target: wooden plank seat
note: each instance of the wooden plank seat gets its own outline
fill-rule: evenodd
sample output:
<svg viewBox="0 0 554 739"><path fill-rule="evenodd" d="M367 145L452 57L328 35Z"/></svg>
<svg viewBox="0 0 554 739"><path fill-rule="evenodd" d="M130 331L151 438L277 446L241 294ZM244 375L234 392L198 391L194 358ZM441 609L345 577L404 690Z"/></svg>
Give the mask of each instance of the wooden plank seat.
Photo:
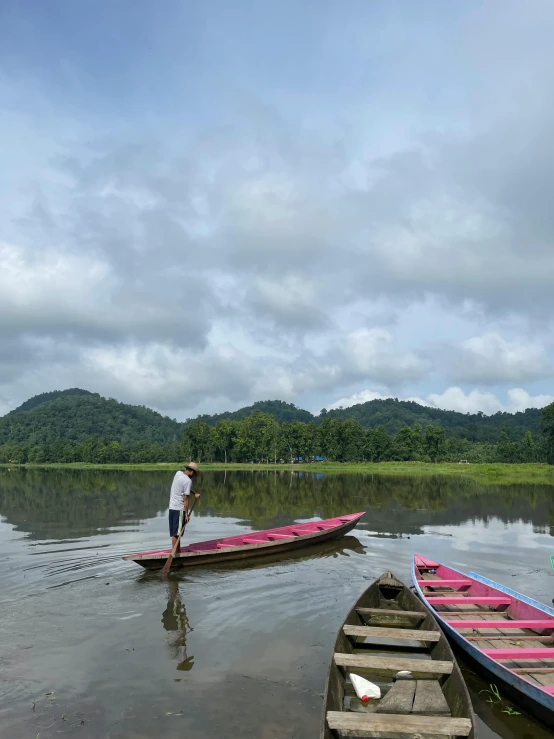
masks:
<svg viewBox="0 0 554 739"><path fill-rule="evenodd" d="M398 617L417 618L420 620L424 620L427 614L425 612L415 611L391 610L375 608L365 608L361 607L356 609L356 611L359 615L366 616L371 616L376 615L386 617L396 616Z"/></svg>
<svg viewBox="0 0 554 739"><path fill-rule="evenodd" d="M423 587L430 587L434 588L438 586L439 587L456 587L471 586L473 582L472 580L464 578L459 579L438 579L430 580L426 579L422 580L418 580L418 584Z"/></svg>
<svg viewBox="0 0 554 739"><path fill-rule="evenodd" d="M452 623L456 623L461 619L470 616L494 616L498 618L502 618L509 619L509 615L507 611L499 611L492 608L492 609L487 606L482 606L484 607L480 610L473 611L464 609L456 610L441 609L440 614L442 616L448 616L449 619L456 619Z"/></svg>
<svg viewBox="0 0 554 739"><path fill-rule="evenodd" d="M361 626L351 625L345 625L342 630L346 636L376 638L411 640L416 640L430 642L438 642L440 639L440 632L436 631L428 631L413 629Z"/></svg>
<svg viewBox="0 0 554 739"><path fill-rule="evenodd" d="M535 659L541 660L544 659L554 658L554 650L552 647L536 648L524 648L502 649L503 648L494 649L483 649L482 652L487 655L498 661L508 660Z"/></svg>
<svg viewBox="0 0 554 739"><path fill-rule="evenodd" d="M485 635L461 634L467 639L471 641L487 641L485 640L495 641L499 640L504 641L510 641L517 640L525 643L534 641L545 642L552 642L554 639L552 636L538 635L518 634L511 636L505 634L495 635Z"/></svg>
<svg viewBox="0 0 554 739"><path fill-rule="evenodd" d="M435 596L428 594L427 598L430 605L440 604L445 605L454 605L467 603L473 605L477 604L496 605L510 605L512 601L508 597L476 596L441 596L443 595Z"/></svg>
<svg viewBox="0 0 554 739"><path fill-rule="evenodd" d="M459 619L454 620L449 617L446 621L449 625L453 625L462 629L478 628L489 629L534 629L538 630L549 629L554 629L554 619L544 620L497 620L499 621L486 619L480 620L468 620L464 621Z"/></svg>
<svg viewBox="0 0 554 739"><path fill-rule="evenodd" d="M352 737L395 737L402 739L412 738L416 735L424 735L431 734L436 736L457 737L468 737L472 728L470 719L436 716L424 716L389 714L342 712L328 711L326 715L329 730L343 732Z"/></svg>
<svg viewBox="0 0 554 739"><path fill-rule="evenodd" d="M355 654L335 653L334 658L336 666L344 668L355 668L384 673L394 673L404 670L410 671L414 675L448 675L452 673L453 665L451 661L416 659L389 656L385 657Z"/></svg>

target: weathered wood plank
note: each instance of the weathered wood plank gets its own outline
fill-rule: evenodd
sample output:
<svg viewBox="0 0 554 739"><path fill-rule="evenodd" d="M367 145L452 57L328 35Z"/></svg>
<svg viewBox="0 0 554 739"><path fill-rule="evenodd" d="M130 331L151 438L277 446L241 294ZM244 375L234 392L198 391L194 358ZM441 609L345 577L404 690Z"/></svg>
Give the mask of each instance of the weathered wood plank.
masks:
<svg viewBox="0 0 554 739"><path fill-rule="evenodd" d="M390 672L394 673L401 670L406 670L411 672L415 675L448 675L452 673L453 665L451 661L428 660L389 656L385 657L380 657L367 655L335 653L334 657L336 666L347 668L351 667L387 673Z"/></svg>
<svg viewBox="0 0 554 739"><path fill-rule="evenodd" d="M421 619L425 618L427 614L425 612L421 612L398 610L391 610L375 608L357 608L356 610L359 615L371 615L394 616L400 616L412 618L413 617L417 617Z"/></svg>
<svg viewBox="0 0 554 739"><path fill-rule="evenodd" d="M406 715L411 713L416 689L416 680L398 680L391 688L379 703L376 709L376 713L380 713L399 714ZM420 681L423 682L432 682L430 681Z"/></svg>
<svg viewBox="0 0 554 739"><path fill-rule="evenodd" d="M336 731L340 731L350 736L377 737L385 736L397 739L414 739L414 734L433 734L437 736L458 737L464 737L469 736L472 727L469 719L434 716L430 717L409 715L377 714L361 714L346 712L327 712L327 722L330 729Z"/></svg>
<svg viewBox="0 0 554 739"><path fill-rule="evenodd" d="M416 640L430 642L438 642L440 639L440 632L436 631L428 631L413 629L378 627L346 625L342 628L346 636L367 637L374 637L390 639L401 639Z"/></svg>
<svg viewBox="0 0 554 739"><path fill-rule="evenodd" d="M412 711L413 714L439 715L450 715L450 710L448 704L438 681L432 680L417 680L415 696Z"/></svg>
<svg viewBox="0 0 554 739"><path fill-rule="evenodd" d="M502 618L504 615L506 620L509 620L509 616L507 612L503 611L499 611L485 607L483 609L472 611L457 609L453 606L449 608L444 606L440 609L436 609L442 617L444 617L448 620L453 619L453 623L457 623L460 616L493 616L497 618Z"/></svg>
<svg viewBox="0 0 554 739"><path fill-rule="evenodd" d="M447 586L451 587L458 586L471 586L473 583L472 579L461 578L457 579L436 579L428 585L429 580L418 580L418 584L421 586L426 587Z"/></svg>
<svg viewBox="0 0 554 739"><path fill-rule="evenodd" d="M505 630L510 629L533 629L537 630L548 629L554 629L554 619L542 620L507 620L509 619L495 621L493 620L480 620L460 622L460 620L448 618L446 621L449 625L457 625L463 622L463 628L480 628L486 625L486 628L492 628Z"/></svg>

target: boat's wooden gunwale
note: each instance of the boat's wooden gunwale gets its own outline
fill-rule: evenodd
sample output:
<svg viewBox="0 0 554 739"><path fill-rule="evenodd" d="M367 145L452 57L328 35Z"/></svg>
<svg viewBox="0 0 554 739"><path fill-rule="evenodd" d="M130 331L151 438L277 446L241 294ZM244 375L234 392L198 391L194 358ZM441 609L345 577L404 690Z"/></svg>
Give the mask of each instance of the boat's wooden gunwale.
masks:
<svg viewBox="0 0 554 739"><path fill-rule="evenodd" d="M466 653L470 661L491 679L500 681L504 693L547 725L551 725L554 712L554 697L551 692L554 682L554 649L548 645L551 640L554 610L509 588L473 572L465 573L438 562L431 568L427 559L425 568L417 567L415 554L412 563L412 578L417 592L424 603L433 603L434 599L428 600L418 582L423 576L428 584L435 576L439 580L445 576L444 571L437 575L430 574L429 569L445 568L447 577L468 577L477 585L485 587L511 599L510 605L505 611L487 610L476 611L464 610L472 607L456 604L438 604L434 614L449 638ZM552 653L552 657L542 656L532 661L523 657L532 653L523 651L537 647L537 631L548 630L549 634L538 636L546 641L544 655ZM511 661L498 661L491 656L498 650L511 650ZM512 618L526 624L525 628L519 629L509 625ZM482 617L477 628L482 638L475 638L476 615ZM530 626L534 619L529 614L537 615L535 630ZM518 643L518 650L513 650L514 640ZM465 629L462 623L467 620L468 625ZM527 615L520 616L522 609Z"/></svg>
<svg viewBox="0 0 554 739"><path fill-rule="evenodd" d="M475 739L475 719L468 691L453 653L430 608L420 600L402 583L403 588L397 600L402 600L402 608L394 609L388 603L381 608L373 607L371 591L379 588L379 578L359 596L347 614L337 633L326 681L324 703L320 728L320 739L334 739L337 735L334 729L330 728L327 717L329 711L332 726L339 730L342 723L339 716L344 716L346 724L350 720L352 724L363 723L356 717L361 715L342 709L345 692L344 671L351 664L367 662L377 667L380 675L389 675L406 665L425 665L425 672L418 678L427 683L441 680L443 697L447 699L452 715L452 726L458 719L460 727L464 724L465 728L463 735ZM432 656L431 660L412 660L406 654L382 658L357 659L354 651L359 645L355 642L348 642L353 650L349 659L345 640L356 639L357 633L364 623L370 628L369 632L360 631L360 636L373 636L375 630L371 628L376 617L389 638L392 630L383 625L388 622L394 628L400 621L410 628L404 629L414 638L419 631L424 638L432 632L438 634L437 642L428 645L427 649ZM420 722L413 713L401 720L395 713L379 712L368 716L382 716L382 726L391 728L395 722L410 727L410 715L415 719L412 728L421 730ZM383 648L377 641L371 644L364 643L363 654L381 653ZM385 736L377 729L380 720L371 718L367 723L374 722L377 733L347 734L354 736ZM413 739L415 734L402 734ZM435 661L437 669L433 670L431 665ZM337 666L337 660L345 666Z"/></svg>

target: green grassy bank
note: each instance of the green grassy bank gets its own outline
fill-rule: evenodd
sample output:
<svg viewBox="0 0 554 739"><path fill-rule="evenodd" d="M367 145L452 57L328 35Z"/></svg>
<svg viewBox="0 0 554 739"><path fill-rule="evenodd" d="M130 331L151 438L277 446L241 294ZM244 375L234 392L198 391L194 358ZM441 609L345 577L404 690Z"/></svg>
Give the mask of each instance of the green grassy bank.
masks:
<svg viewBox="0 0 554 739"><path fill-rule="evenodd" d="M554 465L538 464L474 464L406 462L385 462L381 463L321 463L288 465L284 464L201 464L203 471L231 470L258 471L276 470L281 471L299 471L330 474L347 473L361 474L421 476L444 475L471 478L483 483L507 484L528 483L554 485ZM83 463L61 464L51 464L1 465L2 467L14 469L18 468L124 470L173 470L181 468L181 463L114 464L87 464Z"/></svg>

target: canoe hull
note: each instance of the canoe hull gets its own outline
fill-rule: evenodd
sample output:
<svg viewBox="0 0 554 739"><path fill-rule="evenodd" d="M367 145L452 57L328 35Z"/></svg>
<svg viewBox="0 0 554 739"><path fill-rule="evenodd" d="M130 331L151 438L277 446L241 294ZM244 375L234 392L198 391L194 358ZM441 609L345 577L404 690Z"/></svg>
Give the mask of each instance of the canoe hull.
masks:
<svg viewBox="0 0 554 739"><path fill-rule="evenodd" d="M453 668L443 684L443 690L453 717L469 718L472 728L468 739L476 739L476 721L468 690L451 648L431 609L423 602L404 584L398 581L404 587L398 599L402 609L397 612L400 617L403 611L416 611L426 614L420 626L421 630L437 632L440 636L433 649L432 656L434 660L452 662ZM320 727L320 739L335 739L336 734L330 729L327 720L327 711L343 711L344 685L341 671L332 655L330 662L325 686L324 701ZM374 581L355 602L338 630L333 649L333 654L346 652L352 649L344 632L344 627L358 623L359 619L356 608L374 608L379 601L379 591L383 576ZM379 653L381 648L377 643L374 650ZM391 573L385 573L394 579L399 580Z"/></svg>
<svg viewBox="0 0 554 739"><path fill-rule="evenodd" d="M433 609L434 616L450 641L465 654L472 666L481 675L495 683L501 691L514 702L519 704L528 712L548 726L552 724L554 713L554 697L487 655L450 625L444 618L449 612L439 612ZM523 616L529 616L528 609L531 608L539 614L545 614L550 617L554 616L554 610L500 584L472 572L466 574L437 562L438 566L446 567L452 573L498 591L518 601L520 610L524 610ZM429 603L418 582L418 570L414 557L412 561L412 578L417 594L425 605Z"/></svg>
<svg viewBox="0 0 554 739"><path fill-rule="evenodd" d="M276 554L289 552L313 545L343 537L354 529L360 519L366 512L341 517L349 520L335 527L301 536L297 536L281 540L264 542L259 544L244 545L194 552L185 552L175 556L171 566L172 569L212 565L216 565L227 562L248 560ZM155 570L163 568L169 554L168 550L159 556L141 555L128 555L123 559L130 559L146 569ZM250 535L244 535L254 539L256 531Z"/></svg>

